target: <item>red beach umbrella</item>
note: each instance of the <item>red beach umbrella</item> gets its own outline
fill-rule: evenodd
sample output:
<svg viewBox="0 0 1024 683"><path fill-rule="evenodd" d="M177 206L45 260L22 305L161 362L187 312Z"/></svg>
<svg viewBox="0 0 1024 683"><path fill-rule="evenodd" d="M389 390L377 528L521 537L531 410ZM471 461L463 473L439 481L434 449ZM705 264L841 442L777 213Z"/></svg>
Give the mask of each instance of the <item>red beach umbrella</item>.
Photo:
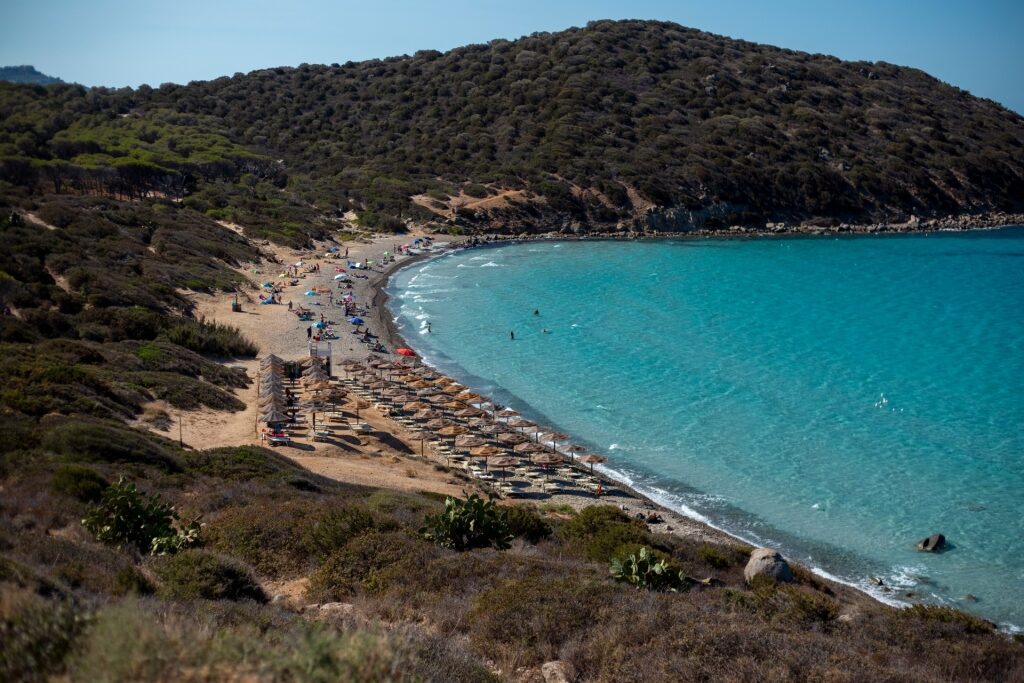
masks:
<svg viewBox="0 0 1024 683"><path fill-rule="evenodd" d="M415 357L416 353L412 350L408 348L402 348L396 349L396 353L403 356L411 357Z"/></svg>

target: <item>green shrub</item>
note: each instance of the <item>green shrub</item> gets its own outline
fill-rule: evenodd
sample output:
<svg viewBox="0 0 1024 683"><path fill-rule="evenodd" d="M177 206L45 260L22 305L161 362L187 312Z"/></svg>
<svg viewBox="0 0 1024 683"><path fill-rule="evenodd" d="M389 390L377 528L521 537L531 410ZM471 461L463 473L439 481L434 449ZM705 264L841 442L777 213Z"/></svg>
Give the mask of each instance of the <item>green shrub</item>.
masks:
<svg viewBox="0 0 1024 683"><path fill-rule="evenodd" d="M372 592L379 592L387 588L391 582L404 577L413 580L417 573L438 552L428 544L402 531L373 531L353 539L342 548L329 556L310 577L308 595L311 599L323 602L339 600L362 589Z"/></svg>
<svg viewBox="0 0 1024 683"><path fill-rule="evenodd" d="M120 547L131 546L144 553L161 554L177 551L198 543L198 523L194 521L177 531L174 526L177 516L172 507L157 496L144 494L136 489L135 484L122 477L104 491L99 504L90 508L82 523L99 541Z"/></svg>
<svg viewBox="0 0 1024 683"><path fill-rule="evenodd" d="M955 625L965 633L974 634L991 633L995 627L991 622L959 610L945 606L916 604L901 611L901 615L905 618L937 622Z"/></svg>
<svg viewBox="0 0 1024 683"><path fill-rule="evenodd" d="M311 527L323 513L322 505L300 501L290 501L283 503L256 504L226 509L204 527L204 537L209 547L244 560L260 574L275 577L293 576L310 570L311 560L303 530Z"/></svg>
<svg viewBox="0 0 1024 683"><path fill-rule="evenodd" d="M79 501L93 503L99 501L109 484L102 476L90 468L84 466L69 464L62 464L55 470L52 482L52 487L55 492L74 498Z"/></svg>
<svg viewBox="0 0 1024 683"><path fill-rule="evenodd" d="M168 340L198 353L216 356L241 357L253 357L260 351L255 344L243 336L236 327L206 321L203 317L198 320L184 319L170 327L164 333Z"/></svg>
<svg viewBox="0 0 1024 683"><path fill-rule="evenodd" d="M303 542L309 553L315 558L323 558L342 548L351 540L373 529L388 531L396 529L398 525L393 521L379 519L364 507L350 505L345 507L329 510L317 519L306 530L303 536Z"/></svg>
<svg viewBox="0 0 1024 683"><path fill-rule="evenodd" d="M426 539L440 546L460 551L492 546L498 549L507 549L513 537L509 530L506 513L492 501L486 501L477 494L471 494L464 501L451 497L446 498L444 511L436 515L430 515L425 518L425 526L420 529L420 534Z"/></svg>
<svg viewBox="0 0 1024 683"><path fill-rule="evenodd" d="M155 570L161 581L161 592L169 597L177 599L242 600L267 601L267 597L247 568L235 561L208 551L193 549L163 558L155 563Z"/></svg>
<svg viewBox="0 0 1024 683"><path fill-rule="evenodd" d="M651 536L644 525L631 518L618 508L610 506L592 506L579 511L572 519L563 524L559 530L559 535L569 543L570 547L588 559L605 563L615 556L622 557L644 545L651 545Z"/></svg>
<svg viewBox="0 0 1024 683"><path fill-rule="evenodd" d="M283 473L301 471L299 467L285 457L269 449L256 446L237 446L187 452L181 457L186 469L191 472L203 474L214 477L236 481L269 478Z"/></svg>
<svg viewBox="0 0 1024 683"><path fill-rule="evenodd" d="M86 620L70 603L51 601L26 593L17 593L4 589L0 594L0 605L3 609L0 613L0 681L48 681L50 674L60 672L76 638Z"/></svg>
<svg viewBox="0 0 1024 683"><path fill-rule="evenodd" d="M837 603L828 597L817 593L794 587L789 586L779 589L787 596L787 604L783 612L784 618L802 625L825 624L833 622L839 615L839 607Z"/></svg>
<svg viewBox="0 0 1024 683"><path fill-rule="evenodd" d="M155 587L148 577L144 574L135 566L129 565L118 571L114 578L114 583L112 588L114 593L120 595L130 594L139 595L148 595L155 592Z"/></svg>
<svg viewBox="0 0 1024 683"><path fill-rule="evenodd" d="M510 533L531 543L536 543L552 534L551 527L534 507L523 505L505 506L508 526Z"/></svg>
<svg viewBox="0 0 1024 683"><path fill-rule="evenodd" d="M757 613L768 619L777 621L793 623L802 627L828 626L839 616L839 605L829 597L815 590L793 585L779 584L771 576L761 575L754 577L750 591L741 591L724 588L722 592L727 602L746 610Z"/></svg>
<svg viewBox="0 0 1024 683"><path fill-rule="evenodd" d="M180 463L169 446L160 445L154 436L117 424L75 418L64 420L51 425L45 425L46 431L42 440L43 447L72 461L146 464L172 472L182 471Z"/></svg>
<svg viewBox="0 0 1024 683"><path fill-rule="evenodd" d="M697 555L698 559L716 569L725 569L742 563L746 557L749 557L749 553L745 556L740 552L730 549L723 548L719 546L707 544L703 544L697 548Z"/></svg>
<svg viewBox="0 0 1024 683"><path fill-rule="evenodd" d="M676 592L687 586L687 581L683 572L676 568L671 567L667 558L658 556L650 549L642 546L637 553L631 554L625 559L613 558L611 562L610 573L618 581L628 583L639 589Z"/></svg>
<svg viewBox="0 0 1024 683"><path fill-rule="evenodd" d="M469 183L462 188L463 192L467 195L474 198L485 198L489 196L490 192L485 186L474 183Z"/></svg>
<svg viewBox="0 0 1024 683"><path fill-rule="evenodd" d="M558 658L560 646L574 637L577 632L600 621L599 615L610 597L611 585L574 577L553 579L549 577L531 577L504 581L479 595L469 614L469 635L476 648L492 657L496 651L521 659L521 663L535 663Z"/></svg>

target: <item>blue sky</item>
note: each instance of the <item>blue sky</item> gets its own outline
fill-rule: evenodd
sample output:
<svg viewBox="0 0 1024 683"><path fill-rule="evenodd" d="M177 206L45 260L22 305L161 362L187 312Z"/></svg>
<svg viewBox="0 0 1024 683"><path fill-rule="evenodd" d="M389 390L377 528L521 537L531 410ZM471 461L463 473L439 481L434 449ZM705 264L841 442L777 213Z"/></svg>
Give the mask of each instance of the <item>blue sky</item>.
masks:
<svg viewBox="0 0 1024 683"><path fill-rule="evenodd" d="M132 86L208 79L270 66L353 61L415 52L419 49L445 49L497 38L513 38L538 31L555 31L603 18L660 19L742 39L849 59L880 60L920 68L943 80L1024 113L1024 0L861 0L854 2L780 0L618 1L457 0L452 2L315 0L179 0L172 2L109 0L1 0L0 5L0 64L33 64L43 72L88 85Z"/></svg>

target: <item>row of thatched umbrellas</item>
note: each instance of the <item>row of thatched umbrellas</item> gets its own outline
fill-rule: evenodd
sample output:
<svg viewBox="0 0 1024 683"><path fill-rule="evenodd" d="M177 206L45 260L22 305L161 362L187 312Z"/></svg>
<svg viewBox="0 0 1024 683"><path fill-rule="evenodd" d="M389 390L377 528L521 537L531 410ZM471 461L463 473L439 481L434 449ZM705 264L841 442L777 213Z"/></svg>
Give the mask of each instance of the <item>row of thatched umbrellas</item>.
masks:
<svg viewBox="0 0 1024 683"><path fill-rule="evenodd" d="M346 376L353 378L380 400L400 409L423 427L412 436L421 441L421 455L423 451L423 442L436 436L451 440L454 449L466 451L471 457L486 458L488 466L504 469L520 462L508 454L528 455L531 463L547 468L563 463L562 454L567 454L576 462L589 464L592 473L594 464L606 461L604 456L593 454L578 455L587 451L585 447L575 444L557 446L571 439L567 434L546 430L521 417L519 412L509 408L499 408L493 400L465 389L454 380L424 366L411 366L398 362L375 362L368 365L351 359L342 363Z"/></svg>
<svg viewBox="0 0 1024 683"><path fill-rule="evenodd" d="M323 362L316 358L308 358L302 371L301 383L307 392L307 399L299 404L289 400L289 392L285 387L284 371L286 363L279 357L273 354L263 357L260 363L258 398L258 421L266 423L272 427L291 421L292 415L300 409L310 410L312 414L312 425L315 430L317 412L326 412L328 402L336 407L338 403L346 399L346 392L330 383L329 374Z"/></svg>

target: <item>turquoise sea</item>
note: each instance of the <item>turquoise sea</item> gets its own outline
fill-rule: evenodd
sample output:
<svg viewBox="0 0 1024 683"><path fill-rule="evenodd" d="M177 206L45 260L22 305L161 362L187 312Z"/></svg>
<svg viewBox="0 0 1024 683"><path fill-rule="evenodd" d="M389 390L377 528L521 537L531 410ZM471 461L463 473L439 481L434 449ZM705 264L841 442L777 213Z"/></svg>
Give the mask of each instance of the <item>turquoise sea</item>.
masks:
<svg viewBox="0 0 1024 683"><path fill-rule="evenodd" d="M1024 624L1024 229L914 235L700 240L537 242L455 252L399 271L389 285L390 305L405 338L433 365L609 457L606 470L669 506L758 544L770 545L826 574L894 601L911 590L927 600L958 606L1010 627ZM936 556L915 551L914 542L937 531L945 534L952 548ZM867 579L880 576L892 592L882 592Z"/></svg>

